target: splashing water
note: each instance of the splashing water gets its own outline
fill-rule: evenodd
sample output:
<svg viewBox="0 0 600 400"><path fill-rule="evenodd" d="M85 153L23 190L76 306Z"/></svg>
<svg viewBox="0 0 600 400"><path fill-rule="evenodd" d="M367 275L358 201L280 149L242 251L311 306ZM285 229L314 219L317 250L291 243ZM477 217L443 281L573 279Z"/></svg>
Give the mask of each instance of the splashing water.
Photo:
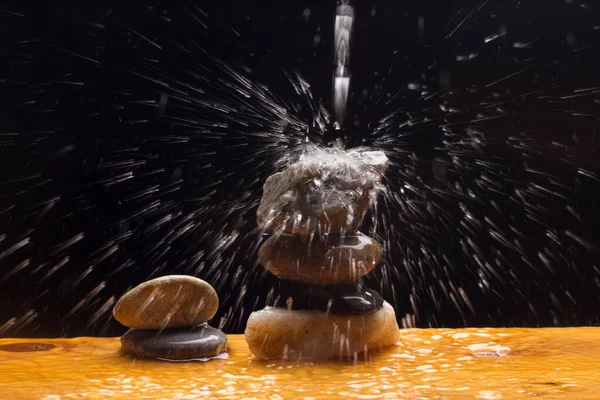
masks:
<svg viewBox="0 0 600 400"><path fill-rule="evenodd" d="M0 291L8 294L1 300L0 335L119 334L109 315L115 299L130 286L159 275L186 272L210 281L220 294L221 304L216 323L229 332L240 332L250 312L273 302L273 282L256 260L261 233L255 228L256 210L265 178L295 161L309 143L325 145L323 137L332 118L321 99L330 96L331 75L321 82L310 66L320 69L332 60L325 30L332 21L318 22L318 15L330 15L331 8L271 9L254 13L207 4L202 6L91 9L85 13L32 14L16 9L0 16L27 28L15 34L3 57L1 81L9 99L0 128L1 171L0 226ZM591 3L540 0L516 5L482 1L457 8L450 1L429 12L426 5L406 6L379 4L364 12L356 4L356 15L367 16L368 27L340 11L335 70L332 113L335 122L365 127L362 144L385 152L391 162L386 177L386 187L364 230L384 245L385 263L367 282L394 305L405 326L516 325L593 323L595 290L600 283L598 222L600 171L597 165L599 119L598 61L592 56L600 39ZM371 62L353 64L353 93L349 93L349 41L354 28L353 51ZM306 47L289 52L289 43L305 43ZM49 20L64 22L65 30L57 30ZM384 41L390 32L406 41Z"/></svg>

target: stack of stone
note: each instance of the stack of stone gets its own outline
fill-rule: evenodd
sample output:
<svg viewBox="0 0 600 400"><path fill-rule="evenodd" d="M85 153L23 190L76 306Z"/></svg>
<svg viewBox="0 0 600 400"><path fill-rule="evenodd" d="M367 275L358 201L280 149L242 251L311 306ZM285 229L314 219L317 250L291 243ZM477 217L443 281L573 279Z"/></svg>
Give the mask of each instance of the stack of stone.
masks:
<svg viewBox="0 0 600 400"><path fill-rule="evenodd" d="M398 340L399 330L394 310L378 293L363 284L362 277L373 269L381 261L382 251L380 244L357 231L376 196L378 187L387 168L388 158L381 152L319 150L305 156L282 172L274 174L267 179L257 214L259 226L271 235L259 249L259 258L264 267L279 278L279 296L272 306L251 314L245 333L250 349L255 356L261 359L283 359L353 357L368 350L393 344Z"/></svg>
<svg viewBox="0 0 600 400"><path fill-rule="evenodd" d="M206 322L212 318L218 309L219 301L216 291L207 282L191 276L179 275L170 275L147 281L130 290L120 298L112 311L115 319L130 329L121 337L122 349L126 352L137 356L175 360L197 359L215 356L226 351L227 337L222 331L209 326Z"/></svg>

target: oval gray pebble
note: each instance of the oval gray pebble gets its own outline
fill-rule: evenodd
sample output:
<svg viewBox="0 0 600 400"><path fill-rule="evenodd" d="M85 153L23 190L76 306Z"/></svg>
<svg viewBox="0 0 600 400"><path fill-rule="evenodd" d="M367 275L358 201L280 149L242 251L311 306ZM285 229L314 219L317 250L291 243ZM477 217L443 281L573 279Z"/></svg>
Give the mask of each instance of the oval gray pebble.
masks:
<svg viewBox="0 0 600 400"><path fill-rule="evenodd" d="M175 360L182 360L215 356L226 350L227 336L221 331L206 324L202 324L194 327L162 330L163 331L130 329L121 338L122 349L126 352L135 355L150 358L161 358Z"/></svg>
<svg viewBox="0 0 600 400"><path fill-rule="evenodd" d="M355 284L325 285L322 286L312 285L284 280L279 280L279 290L275 292L279 295L274 307L290 307L295 310L310 309L324 311L328 311L334 314L345 315L364 315L376 312L383 307L384 300L380 294L374 290L368 287L361 281ZM291 298L291 305L287 302Z"/></svg>

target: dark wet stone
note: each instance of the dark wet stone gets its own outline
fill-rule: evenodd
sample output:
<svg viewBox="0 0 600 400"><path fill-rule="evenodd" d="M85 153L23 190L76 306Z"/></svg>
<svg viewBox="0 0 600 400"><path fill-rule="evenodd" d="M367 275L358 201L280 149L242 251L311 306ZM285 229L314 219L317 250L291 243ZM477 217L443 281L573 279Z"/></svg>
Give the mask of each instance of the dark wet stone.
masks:
<svg viewBox="0 0 600 400"><path fill-rule="evenodd" d="M381 245L373 239L362 234L345 236L331 235L319 238L310 238L294 235L275 235L266 240L259 249L259 260L271 273L283 279L315 285L351 284L370 272L381 261L382 255Z"/></svg>
<svg viewBox="0 0 600 400"><path fill-rule="evenodd" d="M221 331L206 324L185 328L171 329L159 331L155 330L145 330L131 329L124 334L121 338L122 349L128 353L144 357L153 358L160 358L176 360L182 360L215 356L226 350L227 336Z"/></svg>
<svg viewBox="0 0 600 400"><path fill-rule="evenodd" d="M384 300L379 293L360 282L356 284L332 285L326 285L320 286L304 284L285 280L280 280L279 289L278 293L279 297L275 305L277 307L289 307L289 299L291 298L291 308L296 310L305 309L312 309L329 312L342 315L364 315L372 313L383 307Z"/></svg>

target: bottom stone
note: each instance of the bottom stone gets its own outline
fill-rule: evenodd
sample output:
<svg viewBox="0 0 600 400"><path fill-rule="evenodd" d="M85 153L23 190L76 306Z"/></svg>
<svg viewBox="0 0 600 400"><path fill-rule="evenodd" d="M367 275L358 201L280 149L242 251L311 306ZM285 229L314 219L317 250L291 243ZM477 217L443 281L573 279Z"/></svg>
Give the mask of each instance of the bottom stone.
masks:
<svg viewBox="0 0 600 400"><path fill-rule="evenodd" d="M131 329L124 334L121 338L122 348L125 352L144 357L153 358L160 358L176 360L181 360L208 357L214 356L221 353L226 350L227 336L221 331L206 324L185 328L171 329L159 331L157 330L145 330Z"/></svg>
<svg viewBox="0 0 600 400"><path fill-rule="evenodd" d="M251 351L258 359L285 359L289 360L310 359L353 358L358 353L394 344L399 340L400 332L393 307L385 301L383 307L374 313L366 315L345 316L313 310L298 310L290 311L286 309L269 307L251 314L248 321L245 333L245 337Z"/></svg>

